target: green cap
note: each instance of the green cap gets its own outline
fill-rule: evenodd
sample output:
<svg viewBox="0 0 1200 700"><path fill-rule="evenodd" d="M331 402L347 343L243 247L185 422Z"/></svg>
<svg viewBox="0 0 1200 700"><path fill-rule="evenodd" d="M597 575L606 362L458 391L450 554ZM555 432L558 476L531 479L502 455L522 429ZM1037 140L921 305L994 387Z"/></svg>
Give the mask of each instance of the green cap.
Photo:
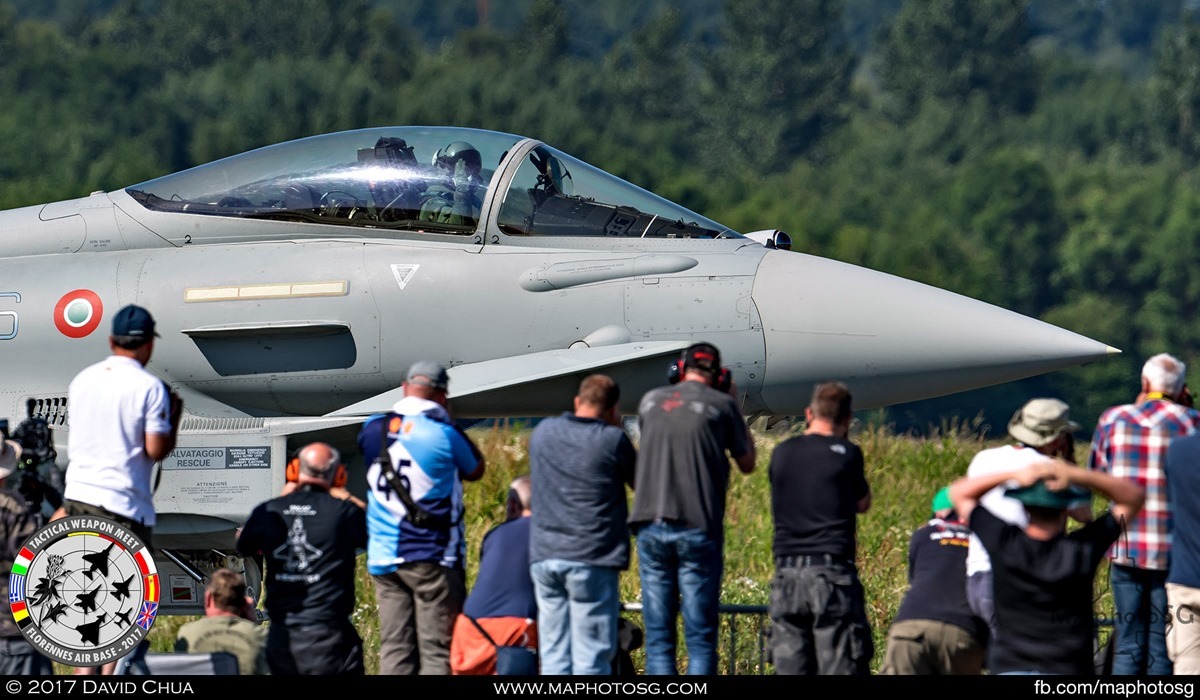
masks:
<svg viewBox="0 0 1200 700"><path fill-rule="evenodd" d="M1015 499L1028 506L1059 510L1065 510L1081 502L1085 502L1089 499L1091 494L1089 490L1073 485L1067 487L1061 490L1052 490L1041 480L1030 486L1006 489L1005 495Z"/></svg>
<svg viewBox="0 0 1200 700"><path fill-rule="evenodd" d="M952 509L953 507L949 494L950 487L948 485L937 492L932 501L932 512L935 513L947 509Z"/></svg>

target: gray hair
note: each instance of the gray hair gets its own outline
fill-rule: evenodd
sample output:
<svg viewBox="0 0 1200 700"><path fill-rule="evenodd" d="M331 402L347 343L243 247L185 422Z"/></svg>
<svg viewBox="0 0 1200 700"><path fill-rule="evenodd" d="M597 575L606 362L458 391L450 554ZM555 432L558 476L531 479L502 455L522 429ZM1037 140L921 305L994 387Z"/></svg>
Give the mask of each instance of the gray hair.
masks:
<svg viewBox="0 0 1200 700"><path fill-rule="evenodd" d="M1147 360L1143 367L1142 376L1148 383L1151 390L1173 395L1178 394L1183 388L1186 378L1186 364L1168 353L1160 353Z"/></svg>

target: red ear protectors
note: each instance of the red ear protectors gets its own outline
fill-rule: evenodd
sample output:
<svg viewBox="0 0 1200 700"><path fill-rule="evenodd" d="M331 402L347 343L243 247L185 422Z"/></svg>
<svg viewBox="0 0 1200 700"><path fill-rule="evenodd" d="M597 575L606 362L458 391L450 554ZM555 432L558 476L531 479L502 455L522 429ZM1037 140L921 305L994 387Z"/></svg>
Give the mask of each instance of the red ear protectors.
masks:
<svg viewBox="0 0 1200 700"><path fill-rule="evenodd" d="M681 380L685 373L685 364L683 359L679 358L671 363L668 368L668 380L670 384L676 384ZM714 388L722 392L728 392L732 382L732 375L728 368L722 367L714 381Z"/></svg>
<svg viewBox="0 0 1200 700"><path fill-rule="evenodd" d="M299 481L300 472L299 457L294 457L288 461L286 469L286 481L292 483ZM348 479L348 475L347 470L344 464L339 464L336 469L334 478L332 484L333 488L344 488Z"/></svg>

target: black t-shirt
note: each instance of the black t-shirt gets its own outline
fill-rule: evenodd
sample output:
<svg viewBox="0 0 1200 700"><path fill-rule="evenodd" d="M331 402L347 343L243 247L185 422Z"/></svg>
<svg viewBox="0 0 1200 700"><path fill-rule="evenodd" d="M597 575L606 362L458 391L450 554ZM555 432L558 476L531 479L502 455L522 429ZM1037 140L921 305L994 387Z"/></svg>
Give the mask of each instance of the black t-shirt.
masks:
<svg viewBox="0 0 1200 700"><path fill-rule="evenodd" d="M639 403L639 424L641 435L636 464L637 484L629 520L634 529L659 518L676 521L690 528L703 529L712 537L723 538L726 494L730 470L730 458L737 459L750 451L745 420L732 396L697 381L683 381L675 385L650 390Z"/></svg>
<svg viewBox="0 0 1200 700"><path fill-rule="evenodd" d="M916 531L911 538L908 557L908 574L909 588L894 618L894 622L905 620L935 620L955 625L966 630L982 641L987 637L986 623L972 613L967 600L966 587L966 561L971 531L959 522L934 518Z"/></svg>
<svg viewBox="0 0 1200 700"><path fill-rule="evenodd" d="M272 621L291 624L345 621L353 611L355 599L354 573L357 550L365 548L367 543L365 511L350 502L334 498L324 491L302 487L293 493L266 502L254 508L237 541L237 551L247 555L261 554L266 558L265 605Z"/></svg>
<svg viewBox="0 0 1200 700"><path fill-rule="evenodd" d="M837 437L811 434L794 437L778 445L771 456L769 468L775 529L774 542L774 556L829 554L852 562L855 558L857 505L870 492L864 473L864 460L860 448L847 440Z"/></svg>
<svg viewBox="0 0 1200 700"><path fill-rule="evenodd" d="M1074 532L1046 541L1031 539L1019 527L1006 523L981 506L973 509L969 524L988 552L993 569L993 590L997 631L997 639L990 652L989 667L992 672L1029 671L1057 674L1093 675L1094 614L1093 603L1093 581L1095 572L1108 547L1120 536L1120 525L1110 512Z"/></svg>

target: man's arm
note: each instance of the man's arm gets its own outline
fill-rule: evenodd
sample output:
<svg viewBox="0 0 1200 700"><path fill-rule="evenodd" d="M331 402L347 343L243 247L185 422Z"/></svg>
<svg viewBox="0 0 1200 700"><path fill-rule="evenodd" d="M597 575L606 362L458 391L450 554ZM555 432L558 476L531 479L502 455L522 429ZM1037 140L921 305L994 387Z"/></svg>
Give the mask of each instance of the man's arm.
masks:
<svg viewBox="0 0 1200 700"><path fill-rule="evenodd" d="M459 472L463 481L477 481L481 479L485 473L486 467L485 459L482 452L465 431L456 424L451 423L455 430L461 437L469 450L471 455L475 460L475 466L472 471L468 472L460 468Z"/></svg>
<svg viewBox="0 0 1200 700"><path fill-rule="evenodd" d="M631 441L626 434L622 431L617 448L618 472L623 482L631 489L635 489L636 477L636 451Z"/></svg>
<svg viewBox="0 0 1200 700"><path fill-rule="evenodd" d="M1102 414L1093 436L1089 449L1087 465L1088 469L1101 472L1109 472L1108 440L1107 436L1111 426L1107 421L1107 414Z"/></svg>
<svg viewBox="0 0 1200 700"><path fill-rule="evenodd" d="M1047 480L1047 486L1053 489L1060 489L1072 484L1084 487L1104 495L1112 504L1109 510L1118 522L1128 523L1141 511L1145 498L1145 493L1143 489L1131 481L1100 472L1078 468L1057 459L1053 467L1053 473Z"/></svg>
<svg viewBox="0 0 1200 700"><path fill-rule="evenodd" d="M253 556L262 553L261 534L261 515L264 511L261 506L254 509L245 523L237 532L235 547L238 552L244 555Z"/></svg>
<svg viewBox="0 0 1200 700"><path fill-rule="evenodd" d="M747 424L747 451L742 455L735 459L737 466L742 473L749 474L753 472L756 464L756 447Z"/></svg>
<svg viewBox="0 0 1200 700"><path fill-rule="evenodd" d="M366 502L356 496L343 487L333 487L329 489L329 494L334 497L349 502L364 510L367 506Z"/></svg>
<svg viewBox="0 0 1200 700"><path fill-rule="evenodd" d="M182 399L172 390L168 395L170 432L165 434L157 433L146 433L144 437L145 445L144 450L147 456L153 461L159 461L165 458L175 448L182 412Z"/></svg>
<svg viewBox="0 0 1200 700"><path fill-rule="evenodd" d="M952 503L962 522L970 523L970 515L978 504L980 498L992 489L1014 479L1022 486L1028 486L1054 473L1054 463L1048 459L1022 469L962 478L951 484L949 495Z"/></svg>
<svg viewBox="0 0 1200 700"><path fill-rule="evenodd" d="M477 481L481 479L485 473L486 467L485 461L481 456L478 461L476 467L472 472L462 475L462 479L465 481Z"/></svg>
<svg viewBox="0 0 1200 700"><path fill-rule="evenodd" d="M868 486L868 491L864 497L857 502L856 509L858 514L866 513L870 508L872 501L872 495Z"/></svg>
<svg viewBox="0 0 1200 700"><path fill-rule="evenodd" d="M866 479L865 472L865 459L860 447L852 446L854 458L853 467L854 471L852 476L855 480L855 492L863 494L856 503L856 513L861 514L866 513L870 508L872 501L872 493L869 484Z"/></svg>

